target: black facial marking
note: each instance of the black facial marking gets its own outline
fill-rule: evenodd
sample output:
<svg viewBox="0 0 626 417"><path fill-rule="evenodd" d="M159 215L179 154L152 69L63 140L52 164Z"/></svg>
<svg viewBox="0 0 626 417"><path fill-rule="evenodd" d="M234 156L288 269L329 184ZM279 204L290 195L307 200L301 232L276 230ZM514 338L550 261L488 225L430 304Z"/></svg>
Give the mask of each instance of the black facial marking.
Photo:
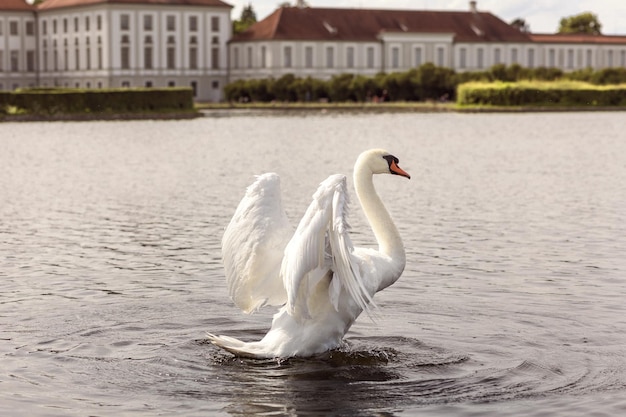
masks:
<svg viewBox="0 0 626 417"><path fill-rule="evenodd" d="M391 165L395 162L396 166L399 162L399 159L396 157L392 155L386 155L382 157L387 161L390 170L393 174L394 173L391 169Z"/></svg>

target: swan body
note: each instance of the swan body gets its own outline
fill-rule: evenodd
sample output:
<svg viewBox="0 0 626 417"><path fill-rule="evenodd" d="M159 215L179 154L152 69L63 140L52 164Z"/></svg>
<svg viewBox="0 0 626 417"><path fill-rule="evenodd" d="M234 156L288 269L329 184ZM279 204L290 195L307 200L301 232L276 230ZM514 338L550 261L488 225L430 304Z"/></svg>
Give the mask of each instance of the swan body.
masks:
<svg viewBox="0 0 626 417"><path fill-rule="evenodd" d="M248 188L223 236L222 243L222 255L230 294L235 304L245 312L250 313L265 305L282 306L274 316L271 328L261 341L245 342L231 337L208 334L209 340L216 345L238 356L256 358L270 358L305 357L321 353L339 346L344 336L361 312L370 310L375 293L394 283L401 275L405 266L405 250L398 231L374 188L373 174L394 174L410 178L409 174L398 167L398 159L384 150L374 149L362 153L357 159L354 170L354 183L357 195L379 245L379 250L353 247L348 231L347 216L348 201L347 182L345 175L332 175L320 184L308 209L294 232L282 207L279 176L273 173L263 174Z"/></svg>

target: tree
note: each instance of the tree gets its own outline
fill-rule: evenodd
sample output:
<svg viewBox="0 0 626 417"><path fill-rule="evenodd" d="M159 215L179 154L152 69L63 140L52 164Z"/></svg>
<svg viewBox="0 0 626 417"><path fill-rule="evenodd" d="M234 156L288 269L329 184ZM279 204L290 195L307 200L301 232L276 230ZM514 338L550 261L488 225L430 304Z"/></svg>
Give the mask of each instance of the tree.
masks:
<svg viewBox="0 0 626 417"><path fill-rule="evenodd" d="M256 14L252 7L250 3L248 6L244 6L239 20L233 20L233 34L237 34L243 32L255 23L257 22Z"/></svg>
<svg viewBox="0 0 626 417"><path fill-rule="evenodd" d="M521 32L526 33L530 33L530 28L525 19L521 18L517 18L511 22L511 26L515 27L517 29Z"/></svg>
<svg viewBox="0 0 626 417"><path fill-rule="evenodd" d="M580 14L567 17L560 20L560 26L558 32L561 33L579 33L599 35L601 34L601 24L598 19L597 15L590 12L585 12Z"/></svg>

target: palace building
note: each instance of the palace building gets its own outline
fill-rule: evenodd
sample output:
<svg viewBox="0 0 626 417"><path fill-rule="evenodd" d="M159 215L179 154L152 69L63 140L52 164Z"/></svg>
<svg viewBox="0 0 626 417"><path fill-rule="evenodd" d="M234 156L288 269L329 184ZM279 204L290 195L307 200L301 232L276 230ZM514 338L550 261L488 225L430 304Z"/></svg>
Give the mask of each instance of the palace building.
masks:
<svg viewBox="0 0 626 417"><path fill-rule="evenodd" d="M231 6L220 0L47 0L35 7L24 0L0 0L0 90L13 90L26 87L56 87L91 88L191 86L197 101L221 101L223 86L230 81L255 78L280 77L285 74L326 79L344 73L371 75L381 72L405 71L429 62L459 71L485 70L496 64L559 68L566 71L588 68L626 67L626 36L541 34L523 32L490 13L478 10L476 1L470 1L468 9L463 11L342 9L308 7L300 0L293 7L283 6L242 33L232 36Z"/></svg>
<svg viewBox="0 0 626 417"><path fill-rule="evenodd" d="M0 5L0 89L10 90L22 87L65 87L90 88L191 86L198 101L221 101L223 87L227 80L227 42L231 36L231 6L219 0L46 0L37 7L30 6L23 0L1 0Z"/></svg>
<svg viewBox="0 0 626 417"><path fill-rule="evenodd" d="M279 77L288 73L316 78L326 78L343 73L371 75L381 72L406 71L427 62L461 71L485 70L496 64L518 64L524 67L554 67L569 71L586 68L598 69L615 66L626 67L626 36L535 34L520 31L489 12L478 11L476 1L470 1L467 11L372 10L305 7L300 0L297 7L282 7L243 33L237 35L229 42L231 80L248 78Z"/></svg>

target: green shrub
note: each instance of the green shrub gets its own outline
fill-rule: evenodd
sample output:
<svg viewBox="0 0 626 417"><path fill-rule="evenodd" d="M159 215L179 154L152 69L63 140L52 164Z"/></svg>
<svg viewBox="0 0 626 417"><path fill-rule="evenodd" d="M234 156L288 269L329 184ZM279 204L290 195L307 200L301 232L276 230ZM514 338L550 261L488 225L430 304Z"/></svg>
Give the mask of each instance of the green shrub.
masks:
<svg viewBox="0 0 626 417"><path fill-rule="evenodd" d="M546 105L569 106L621 106L626 105L626 85L620 85L608 87L595 86L588 83L572 81L564 81L562 82L529 82L507 83L498 82L492 83L468 83L460 85L457 92L457 103L463 105L523 106L527 105L542 106Z"/></svg>
<svg viewBox="0 0 626 417"><path fill-rule="evenodd" d="M41 115L70 114L83 113L113 113L191 111L194 107L192 90L188 88L168 88L166 89L116 89L90 90L68 89L28 89L11 92L0 93L0 107L12 106L21 109L26 113Z"/></svg>

